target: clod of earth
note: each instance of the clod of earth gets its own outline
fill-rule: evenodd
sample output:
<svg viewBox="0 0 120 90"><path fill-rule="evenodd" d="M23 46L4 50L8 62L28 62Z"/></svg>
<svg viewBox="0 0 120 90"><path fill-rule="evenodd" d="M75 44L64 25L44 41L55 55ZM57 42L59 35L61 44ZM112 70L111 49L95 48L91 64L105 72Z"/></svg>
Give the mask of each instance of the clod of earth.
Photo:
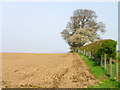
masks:
<svg viewBox="0 0 120 90"><path fill-rule="evenodd" d="M98 82L95 78L90 72L89 74L89 70L87 66L77 54L71 54L73 53L65 54L32 54L14 53L3 53L2 57L3 59L2 63L3 67L2 69L3 79L3 88L19 88L17 87L24 88L41 88L39 87L46 88L85 88L89 85L96 85Z"/></svg>

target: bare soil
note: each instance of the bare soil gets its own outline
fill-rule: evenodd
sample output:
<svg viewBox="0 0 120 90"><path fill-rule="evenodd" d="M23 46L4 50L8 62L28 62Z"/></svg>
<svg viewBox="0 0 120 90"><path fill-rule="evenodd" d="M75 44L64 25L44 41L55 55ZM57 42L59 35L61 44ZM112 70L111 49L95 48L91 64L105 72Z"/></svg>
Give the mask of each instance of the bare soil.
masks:
<svg viewBox="0 0 120 90"><path fill-rule="evenodd" d="M21 53L3 53L2 56L2 84L3 88L88 88L86 87L90 85L94 85L98 82L90 72L89 74L89 70L85 63L84 63L78 55L74 53L62 54L39 54Z"/></svg>

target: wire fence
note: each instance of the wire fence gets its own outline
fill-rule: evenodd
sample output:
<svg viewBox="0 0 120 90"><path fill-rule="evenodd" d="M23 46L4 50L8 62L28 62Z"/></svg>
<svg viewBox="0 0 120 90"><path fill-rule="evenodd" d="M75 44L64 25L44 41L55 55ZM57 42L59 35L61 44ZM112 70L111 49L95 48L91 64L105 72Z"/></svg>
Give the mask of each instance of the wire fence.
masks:
<svg viewBox="0 0 120 90"><path fill-rule="evenodd" d="M111 78L117 80L115 81L119 81L120 75L120 60L117 59L115 60L110 57L109 60L106 54L103 55L105 56L100 56L102 57L98 60L96 60L100 62L100 64L105 71L106 75L107 75ZM93 59L94 57L94 55L93 57L91 52L88 52L84 50L80 50L77 52L81 53L86 56Z"/></svg>

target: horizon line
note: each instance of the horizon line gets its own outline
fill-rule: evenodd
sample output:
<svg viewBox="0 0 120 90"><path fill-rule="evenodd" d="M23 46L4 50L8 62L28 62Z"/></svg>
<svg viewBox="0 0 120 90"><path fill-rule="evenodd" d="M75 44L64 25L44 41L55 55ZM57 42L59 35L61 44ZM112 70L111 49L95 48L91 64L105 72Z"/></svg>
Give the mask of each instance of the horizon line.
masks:
<svg viewBox="0 0 120 90"><path fill-rule="evenodd" d="M0 53L32 53L43 54L52 53L50 54L55 53L68 53L70 51L66 52L1 52L0 50Z"/></svg>

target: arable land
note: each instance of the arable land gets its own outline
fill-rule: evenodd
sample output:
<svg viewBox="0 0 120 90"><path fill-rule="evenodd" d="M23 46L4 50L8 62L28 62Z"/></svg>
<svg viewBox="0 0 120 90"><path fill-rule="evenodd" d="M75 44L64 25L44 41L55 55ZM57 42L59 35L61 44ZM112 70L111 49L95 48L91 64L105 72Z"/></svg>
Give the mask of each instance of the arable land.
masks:
<svg viewBox="0 0 120 90"><path fill-rule="evenodd" d="M92 85L96 85L98 82L92 74L90 73L88 68L84 61L83 62L81 58L78 54L72 53L63 53L65 54L59 53L38 54L32 53L2 53L2 87L5 88L87 88L87 86Z"/></svg>

